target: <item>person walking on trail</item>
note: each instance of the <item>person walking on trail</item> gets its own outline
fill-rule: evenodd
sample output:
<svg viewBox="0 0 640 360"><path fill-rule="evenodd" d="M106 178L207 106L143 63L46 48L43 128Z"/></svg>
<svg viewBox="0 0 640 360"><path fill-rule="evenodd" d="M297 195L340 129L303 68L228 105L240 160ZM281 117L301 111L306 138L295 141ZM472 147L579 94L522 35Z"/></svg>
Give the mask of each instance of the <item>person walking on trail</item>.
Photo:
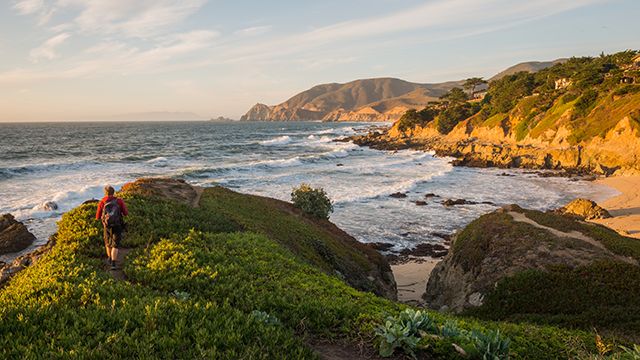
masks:
<svg viewBox="0 0 640 360"><path fill-rule="evenodd" d="M128 211L123 200L114 196L115 192L113 187L107 185L104 189L105 195L98 204L96 215L96 220L101 220L104 228L104 241L108 259L112 270L116 270L116 262L118 255L118 251L125 225L123 217L128 215Z"/></svg>

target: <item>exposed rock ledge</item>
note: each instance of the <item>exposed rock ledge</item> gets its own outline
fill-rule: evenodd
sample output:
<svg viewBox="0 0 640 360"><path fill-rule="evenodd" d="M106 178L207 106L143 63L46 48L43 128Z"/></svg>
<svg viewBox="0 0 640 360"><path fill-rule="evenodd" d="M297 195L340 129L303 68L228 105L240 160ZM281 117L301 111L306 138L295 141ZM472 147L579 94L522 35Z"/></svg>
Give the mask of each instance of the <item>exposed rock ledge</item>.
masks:
<svg viewBox="0 0 640 360"><path fill-rule="evenodd" d="M404 131L399 130L397 124L385 132L378 131L350 138L356 144L382 150L416 149L435 152L437 156L456 158L452 164L459 166L564 170L569 174L632 175L640 174L640 133L631 123L630 118L623 118L617 125L604 135L578 144L571 144L565 139L569 131L565 129L558 130L554 138L545 140L535 139L527 139L518 142L510 135L506 135L499 129L475 127L468 121L461 123L449 135L443 135L430 127L418 127Z"/></svg>

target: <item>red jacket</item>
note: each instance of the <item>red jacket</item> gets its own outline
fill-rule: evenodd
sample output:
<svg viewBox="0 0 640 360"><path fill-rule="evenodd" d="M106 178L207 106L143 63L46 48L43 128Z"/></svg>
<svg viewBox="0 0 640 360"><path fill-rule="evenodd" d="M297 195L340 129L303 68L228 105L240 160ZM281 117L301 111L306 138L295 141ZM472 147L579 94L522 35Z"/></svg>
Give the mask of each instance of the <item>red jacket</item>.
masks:
<svg viewBox="0 0 640 360"><path fill-rule="evenodd" d="M113 200L116 197L112 196L104 196L106 197L102 198L98 205L96 215L96 219L101 219L103 210L106 202ZM117 198L117 203L121 211L123 217L128 215L128 211L125 204L123 200L119 198Z"/></svg>

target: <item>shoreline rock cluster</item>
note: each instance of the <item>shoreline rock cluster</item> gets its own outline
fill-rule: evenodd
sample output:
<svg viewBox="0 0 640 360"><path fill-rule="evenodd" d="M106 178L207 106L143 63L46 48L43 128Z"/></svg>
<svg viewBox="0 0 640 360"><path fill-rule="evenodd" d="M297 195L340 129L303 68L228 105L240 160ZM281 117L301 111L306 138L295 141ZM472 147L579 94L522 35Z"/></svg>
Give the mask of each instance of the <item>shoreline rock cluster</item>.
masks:
<svg viewBox="0 0 640 360"><path fill-rule="evenodd" d="M0 255L19 252L30 246L36 238L33 234L30 233L24 224L15 220L14 216L10 214L4 214L0 216Z"/></svg>
<svg viewBox="0 0 640 360"><path fill-rule="evenodd" d="M357 145L383 151L415 150L432 151L439 157L453 157L452 165L459 166L482 168L499 168L503 169L518 168L537 170L536 174L542 177L559 177L595 179L592 175L612 175L621 168L602 165L593 167L580 165L578 148L549 149L520 145L477 143L473 140L467 141L450 141L441 136L437 136L427 139L418 139L406 137L398 138L389 135L389 130L382 132L378 131L346 138L342 141L351 141ZM508 176L507 173L500 176Z"/></svg>
<svg viewBox="0 0 640 360"><path fill-rule="evenodd" d="M31 234L23 223L19 222L10 214L5 214L0 217L0 255L15 253L22 251L30 246L36 238L33 234ZM8 263L0 262L0 288L14 275L35 262L54 245L55 241L51 239L45 245L27 254L20 256Z"/></svg>

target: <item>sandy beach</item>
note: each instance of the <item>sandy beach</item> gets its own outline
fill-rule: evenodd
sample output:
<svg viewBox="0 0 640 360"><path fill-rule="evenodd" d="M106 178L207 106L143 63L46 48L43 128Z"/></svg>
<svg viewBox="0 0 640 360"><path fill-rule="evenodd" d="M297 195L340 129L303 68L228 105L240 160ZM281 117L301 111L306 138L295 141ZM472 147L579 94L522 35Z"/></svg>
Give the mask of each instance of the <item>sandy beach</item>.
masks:
<svg viewBox="0 0 640 360"><path fill-rule="evenodd" d="M397 284L398 294L398 301L414 305L423 305L424 303L422 296L425 292L428 279L431 272L435 266L440 260L426 258L412 259L405 263L391 266Z"/></svg>
<svg viewBox="0 0 640 360"><path fill-rule="evenodd" d="M595 220L594 222L607 226L627 236L640 239L640 176L632 176L628 177L611 177L597 180L597 183L611 187L622 193L599 204L610 212L613 217L608 219Z"/></svg>

